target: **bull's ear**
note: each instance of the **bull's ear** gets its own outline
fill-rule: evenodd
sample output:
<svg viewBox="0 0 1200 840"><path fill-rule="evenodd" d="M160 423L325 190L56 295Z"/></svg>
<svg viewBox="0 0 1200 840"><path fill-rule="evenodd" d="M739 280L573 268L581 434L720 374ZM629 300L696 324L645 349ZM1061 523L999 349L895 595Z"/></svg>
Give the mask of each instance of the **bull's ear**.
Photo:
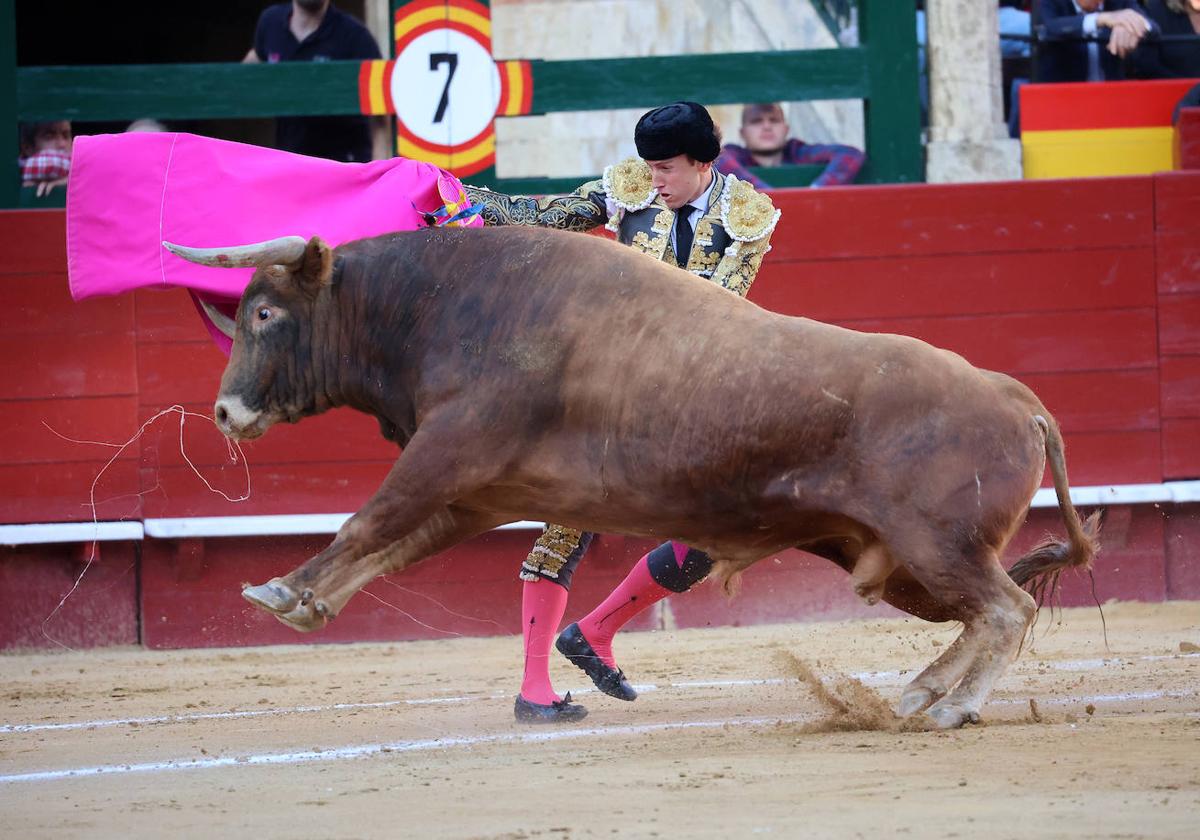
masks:
<svg viewBox="0 0 1200 840"><path fill-rule="evenodd" d="M324 240L318 236L313 236L307 243L304 254L299 261L299 267L295 275L296 282L304 292L314 298L322 287L330 283L333 267L333 258L332 251Z"/></svg>

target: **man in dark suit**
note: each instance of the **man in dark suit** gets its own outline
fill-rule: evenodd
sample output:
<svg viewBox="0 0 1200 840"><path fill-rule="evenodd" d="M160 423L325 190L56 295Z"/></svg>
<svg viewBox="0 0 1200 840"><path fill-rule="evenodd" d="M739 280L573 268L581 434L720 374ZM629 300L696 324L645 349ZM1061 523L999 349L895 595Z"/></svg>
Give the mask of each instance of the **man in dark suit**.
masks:
<svg viewBox="0 0 1200 840"><path fill-rule="evenodd" d="M1038 0L1035 24L1039 27L1038 66L1038 82L1106 81L1124 79L1124 58L1133 51L1154 26L1140 11L1136 0Z"/></svg>

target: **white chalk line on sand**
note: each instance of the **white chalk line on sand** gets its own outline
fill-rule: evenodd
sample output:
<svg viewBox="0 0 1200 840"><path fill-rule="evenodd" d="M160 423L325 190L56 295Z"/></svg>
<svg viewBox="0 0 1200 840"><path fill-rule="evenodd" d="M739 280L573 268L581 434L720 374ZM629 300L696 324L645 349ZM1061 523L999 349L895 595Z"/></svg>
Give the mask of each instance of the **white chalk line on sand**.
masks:
<svg viewBox="0 0 1200 840"><path fill-rule="evenodd" d="M362 758L397 752L414 752L461 747L471 747L497 743L535 743L599 737L642 735L671 730L707 729L737 726L759 727L804 722L814 716L804 716L773 718L758 718L656 723L644 725L545 730L525 733L502 733L474 736L464 736L348 746L328 749L237 756L107 765L60 770L7 775L0 775L0 783L36 782L104 775L218 768L223 767L306 763L316 761L326 762Z"/></svg>
<svg viewBox="0 0 1200 840"><path fill-rule="evenodd" d="M507 699L511 693L486 694L316 705L263 709L108 719L62 723L29 723L0 725L0 734L104 728L116 726L144 726L212 720L240 719L298 714L394 708L398 706L450 704ZM1200 658L1200 654L1181 653L1166 655L1147 655L1131 659L1113 658L1045 662L1029 661L1017 665L1075 672L1091 671L1139 662ZM791 677L671 682L665 688L684 690L714 688L772 686L798 683L798 679ZM891 671L872 671L850 674L852 678L870 687L894 687L903 685L909 672ZM1085 699L1080 702L1111 702L1123 699L1134 700L1161 697L1190 696L1193 692L1178 694L1167 692L1148 693L1139 692L1126 695L1104 695ZM656 684L636 684L639 695L664 689ZM574 697L597 692L594 688L574 688L569 691Z"/></svg>
<svg viewBox="0 0 1200 840"><path fill-rule="evenodd" d="M703 721L680 721L638 725L544 730L525 733L499 733L355 745L326 749L193 759L172 759L163 761L104 765L27 773L0 775L0 785L27 782L43 782L99 776L248 766L299 764L367 758L392 753L416 752L501 743L536 743L588 738L643 735L662 731L738 727L762 727L813 721L818 715L808 715L768 718L733 718ZM1042 701L1046 706L1195 696L1195 691L1148 691L1140 692L1054 698ZM1028 700L1003 699L989 701L998 704L1025 704Z"/></svg>

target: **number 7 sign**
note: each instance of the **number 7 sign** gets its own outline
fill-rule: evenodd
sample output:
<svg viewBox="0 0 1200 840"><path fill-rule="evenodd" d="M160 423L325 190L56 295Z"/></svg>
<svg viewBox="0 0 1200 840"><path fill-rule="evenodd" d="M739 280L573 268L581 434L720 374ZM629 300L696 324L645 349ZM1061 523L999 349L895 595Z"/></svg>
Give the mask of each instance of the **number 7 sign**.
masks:
<svg viewBox="0 0 1200 840"><path fill-rule="evenodd" d="M358 80L362 113L397 115L397 150L400 155L433 163L463 178L495 164L494 117L529 114L532 97L532 78L528 61L496 61L492 58L490 9L476 0L416 0L395 11L395 61L364 61Z"/></svg>

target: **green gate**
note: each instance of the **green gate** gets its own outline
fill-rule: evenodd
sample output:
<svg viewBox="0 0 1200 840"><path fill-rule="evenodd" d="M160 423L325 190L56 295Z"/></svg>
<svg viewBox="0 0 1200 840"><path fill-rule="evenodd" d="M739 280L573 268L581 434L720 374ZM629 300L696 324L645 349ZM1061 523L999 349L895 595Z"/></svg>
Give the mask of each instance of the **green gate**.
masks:
<svg viewBox="0 0 1200 840"><path fill-rule="evenodd" d="M592 60L531 61L532 114L624 108L647 108L678 99L691 99L711 105L749 102L860 98L864 100L867 163L857 179L861 182L911 182L923 180L923 158L920 138L914 6L897 0L858 0L859 46L830 49ZM16 67L15 0L0 0L0 19L10 24L0 29L0 112L8 115L7 159L17 161L17 122L68 119L77 122L131 120L151 114L162 120L360 114L360 62L290 63L245 65L238 63L158 65ZM552 192L581 179L501 181L488 172L468 178L507 191ZM19 199L19 175L12 164L0 181L0 207L16 207Z"/></svg>

